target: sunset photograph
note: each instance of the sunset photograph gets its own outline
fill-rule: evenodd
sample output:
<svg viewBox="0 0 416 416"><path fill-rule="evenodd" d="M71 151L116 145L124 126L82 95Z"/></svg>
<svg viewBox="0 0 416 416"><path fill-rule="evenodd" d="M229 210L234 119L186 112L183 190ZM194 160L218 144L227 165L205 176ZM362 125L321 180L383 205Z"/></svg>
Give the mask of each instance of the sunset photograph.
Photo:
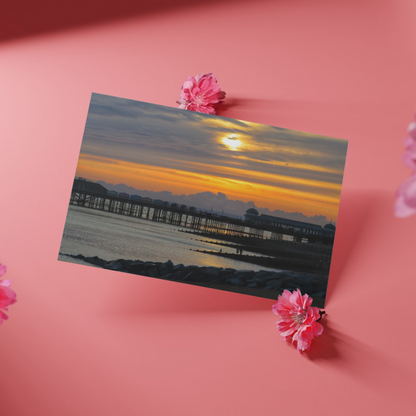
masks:
<svg viewBox="0 0 416 416"><path fill-rule="evenodd" d="M60 260L253 295L274 298L285 289L307 288L320 303L324 302L335 233L347 147L347 141L308 133L93 93L91 100L71 194L69 208L59 256Z"/></svg>

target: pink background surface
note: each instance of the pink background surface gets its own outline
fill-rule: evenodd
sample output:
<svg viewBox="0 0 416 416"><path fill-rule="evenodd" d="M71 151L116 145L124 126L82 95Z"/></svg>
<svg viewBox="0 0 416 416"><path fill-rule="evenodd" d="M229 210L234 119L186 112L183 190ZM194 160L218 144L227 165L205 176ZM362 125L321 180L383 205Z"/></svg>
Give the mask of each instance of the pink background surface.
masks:
<svg viewBox="0 0 416 416"><path fill-rule="evenodd" d="M10 308L10 319L0 327L1 416L143 415L262 415L266 414L315 415L414 415L416 362L414 353L415 243L416 216L402 221L393 217L392 206L396 187L411 173L400 161L403 137L416 105L415 0L356 0L190 1L156 0L149 3L118 0L116 11L96 0L82 2L20 1L1 6L4 21L0 33L0 255L18 296L18 303ZM57 258L91 93L96 92L174 107L185 77L213 71L227 95L227 105L219 115L343 138L350 140L328 295L324 334L316 340L310 353L299 356L293 348L283 343L274 326L273 301L58 262Z"/></svg>

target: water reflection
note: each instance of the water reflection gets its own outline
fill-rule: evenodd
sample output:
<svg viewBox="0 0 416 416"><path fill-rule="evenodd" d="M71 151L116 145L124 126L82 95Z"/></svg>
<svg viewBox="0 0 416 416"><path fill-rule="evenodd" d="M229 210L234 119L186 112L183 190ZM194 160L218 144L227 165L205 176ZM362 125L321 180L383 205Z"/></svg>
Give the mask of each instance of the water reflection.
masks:
<svg viewBox="0 0 416 416"><path fill-rule="evenodd" d="M74 255L81 254L85 256L97 256L105 260L126 259L160 262L170 260L175 264L183 263L185 265L211 266L238 269L261 270L276 270L218 256L201 253L192 250L220 251L235 254L236 250L230 247L221 246L204 241L199 241L201 237L191 234L177 231L180 227L153 221L141 219L70 205L67 217L60 250L61 253Z"/></svg>

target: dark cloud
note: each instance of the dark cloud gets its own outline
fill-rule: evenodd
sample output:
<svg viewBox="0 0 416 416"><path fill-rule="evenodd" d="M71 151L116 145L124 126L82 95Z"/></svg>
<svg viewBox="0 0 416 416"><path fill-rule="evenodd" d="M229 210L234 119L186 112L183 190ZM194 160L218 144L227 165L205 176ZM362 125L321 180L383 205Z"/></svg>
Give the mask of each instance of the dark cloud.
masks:
<svg viewBox="0 0 416 416"><path fill-rule="evenodd" d="M212 140L221 132L223 136L233 134L244 137L249 136L251 141L259 144L256 149L250 148L245 150L244 145L239 154L260 161L270 160L285 161L290 165L308 162L310 164L343 170L346 148L346 142L321 137L270 126L264 126L237 120L204 115L198 113L113 97L94 94L86 127L84 142L94 139L94 134L101 132L100 143L96 143L97 152L103 152L105 147L109 147L116 158L118 148L131 145L131 152L126 156L132 162L137 159L133 156L142 145L150 152L159 152L161 148L168 150L174 155L193 160L204 160L208 163L225 163L233 158L234 153L218 140ZM268 172L267 167L253 162L246 167ZM333 180L340 182L339 176ZM270 153L270 146L275 151Z"/></svg>

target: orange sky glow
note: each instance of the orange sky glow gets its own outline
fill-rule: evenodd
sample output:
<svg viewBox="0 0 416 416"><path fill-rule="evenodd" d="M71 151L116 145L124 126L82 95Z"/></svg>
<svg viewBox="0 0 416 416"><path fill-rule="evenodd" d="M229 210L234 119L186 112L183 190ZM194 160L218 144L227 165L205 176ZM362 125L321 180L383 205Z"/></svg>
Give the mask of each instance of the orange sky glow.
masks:
<svg viewBox="0 0 416 416"><path fill-rule="evenodd" d="M208 191L215 193L222 192L230 199L246 201L255 201L257 206L266 207L272 210L278 209L291 212L298 210L301 204L302 212L307 215L324 215L328 218L336 218L338 211L340 185L324 182L301 179L234 168L188 162L183 163L188 169L173 169L96 156L92 156L81 153L77 167L76 176L84 177L93 180L101 180L115 184L124 183L137 189L157 191L170 191L174 194L190 194ZM309 185L315 192L306 192L277 185L273 185L273 181L287 186L291 183ZM196 168L201 167L209 170L211 174L195 172ZM189 169L193 165L194 170Z"/></svg>

